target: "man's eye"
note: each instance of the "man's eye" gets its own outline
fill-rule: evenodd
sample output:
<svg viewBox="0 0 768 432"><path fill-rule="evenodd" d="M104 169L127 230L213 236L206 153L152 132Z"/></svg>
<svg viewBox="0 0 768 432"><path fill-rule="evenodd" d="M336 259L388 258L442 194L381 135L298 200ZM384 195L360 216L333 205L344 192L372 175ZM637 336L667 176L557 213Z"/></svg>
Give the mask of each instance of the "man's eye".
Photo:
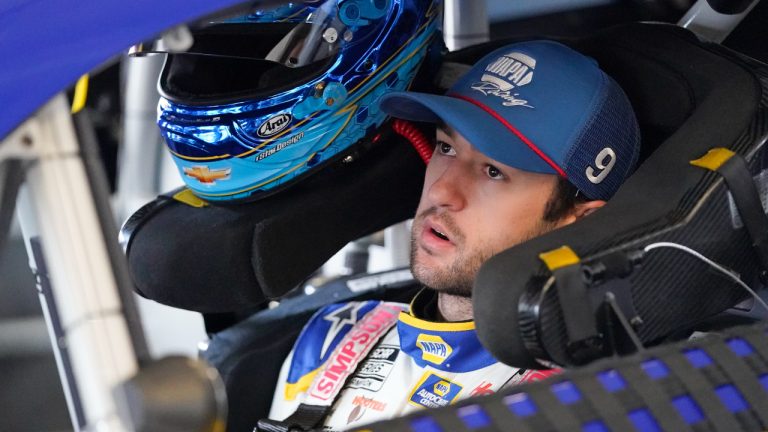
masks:
<svg viewBox="0 0 768 432"><path fill-rule="evenodd" d="M442 141L438 141L436 146L439 152L444 155L452 156L456 154L455 151L451 145L447 143Z"/></svg>
<svg viewBox="0 0 768 432"><path fill-rule="evenodd" d="M494 179L500 180L505 178L504 175L499 169L492 165L487 165L486 170L487 175L491 178Z"/></svg>

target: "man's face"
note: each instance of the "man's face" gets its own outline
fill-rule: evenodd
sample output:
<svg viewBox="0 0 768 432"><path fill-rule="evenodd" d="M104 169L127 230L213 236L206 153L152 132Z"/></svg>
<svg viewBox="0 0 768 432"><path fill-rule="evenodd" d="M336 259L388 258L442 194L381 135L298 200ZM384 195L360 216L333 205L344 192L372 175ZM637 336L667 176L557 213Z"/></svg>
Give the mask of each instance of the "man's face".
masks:
<svg viewBox="0 0 768 432"><path fill-rule="evenodd" d="M411 268L415 278L425 285L439 291L455 295L470 296L474 278L481 264L496 253L553 229L560 224L543 221L544 210L557 182L556 176L526 172L500 163L483 155L459 134L448 127L439 127L437 133L437 146L427 169L421 198L413 224L411 250Z"/></svg>

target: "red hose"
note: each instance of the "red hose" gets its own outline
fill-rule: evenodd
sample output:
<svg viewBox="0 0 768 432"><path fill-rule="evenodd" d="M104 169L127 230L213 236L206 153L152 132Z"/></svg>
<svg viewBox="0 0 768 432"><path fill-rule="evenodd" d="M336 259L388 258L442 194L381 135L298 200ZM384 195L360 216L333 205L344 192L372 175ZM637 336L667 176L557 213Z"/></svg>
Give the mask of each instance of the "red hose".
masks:
<svg viewBox="0 0 768 432"><path fill-rule="evenodd" d="M430 158L433 153L433 146L430 140L412 123L401 119L395 119L392 124L392 127L395 132L409 140L420 156L425 163L429 163Z"/></svg>

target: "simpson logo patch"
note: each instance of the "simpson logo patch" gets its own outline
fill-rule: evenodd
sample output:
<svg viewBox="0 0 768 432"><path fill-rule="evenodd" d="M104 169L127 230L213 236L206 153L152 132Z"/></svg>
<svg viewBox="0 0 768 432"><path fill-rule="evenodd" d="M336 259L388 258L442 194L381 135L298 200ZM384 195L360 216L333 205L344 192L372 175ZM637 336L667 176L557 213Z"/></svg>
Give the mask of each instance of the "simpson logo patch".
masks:
<svg viewBox="0 0 768 432"><path fill-rule="evenodd" d="M332 400L348 377L354 370L359 362L368 352L383 333L387 331L396 320L400 310L394 307L384 304L380 304L363 318L345 337L332 353L326 364L324 370L320 372L313 382L309 395L322 401Z"/></svg>
<svg viewBox="0 0 768 432"><path fill-rule="evenodd" d="M443 363L451 354L453 350L449 344L444 341L439 335L418 334L416 345L422 350L422 359L429 362L439 365Z"/></svg>
<svg viewBox="0 0 768 432"><path fill-rule="evenodd" d="M426 373L412 392L409 399L409 403L430 408L437 408L446 406L450 404L456 399L463 388L461 385L432 373Z"/></svg>

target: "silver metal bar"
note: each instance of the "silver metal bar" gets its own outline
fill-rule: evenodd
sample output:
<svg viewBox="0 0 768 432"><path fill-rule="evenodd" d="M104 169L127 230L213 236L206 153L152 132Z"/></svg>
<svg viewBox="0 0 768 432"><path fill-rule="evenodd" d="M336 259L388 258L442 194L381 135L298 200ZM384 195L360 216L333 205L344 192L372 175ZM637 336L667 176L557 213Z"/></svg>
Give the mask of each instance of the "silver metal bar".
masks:
<svg viewBox="0 0 768 432"><path fill-rule="evenodd" d="M119 297L116 278L96 208L65 96L59 94L47 104L36 115L25 123L29 148L37 155L36 160L27 173L27 182L19 198L18 206L19 218L32 269L37 275L39 288L50 282L50 297L41 296L45 317L74 425L77 430L92 431L124 431L129 429L119 419L112 390L118 384L136 373L138 365Z"/></svg>
<svg viewBox="0 0 768 432"><path fill-rule="evenodd" d="M50 355L51 348L45 321L39 316L27 317L4 319L0 321L0 358L15 357L23 357L32 355L45 354Z"/></svg>
<svg viewBox="0 0 768 432"><path fill-rule="evenodd" d="M119 160L116 199L116 211L119 222L123 221L139 208L156 197L159 192L161 159L164 147L161 135L156 123L158 99L157 82L164 60L164 55L151 55L140 57L126 57L123 62L125 73L125 94L122 143Z"/></svg>
<svg viewBox="0 0 768 432"><path fill-rule="evenodd" d="M677 24L692 31L704 39L718 43L722 42L757 4L760 0L754 0L744 12L732 15L723 14L715 11L706 0L698 0L681 19Z"/></svg>
<svg viewBox="0 0 768 432"><path fill-rule="evenodd" d="M472 45L484 42L489 41L489 23L486 0L446 0L444 10L444 25L443 30L445 42L448 49L452 51L457 50Z"/></svg>

